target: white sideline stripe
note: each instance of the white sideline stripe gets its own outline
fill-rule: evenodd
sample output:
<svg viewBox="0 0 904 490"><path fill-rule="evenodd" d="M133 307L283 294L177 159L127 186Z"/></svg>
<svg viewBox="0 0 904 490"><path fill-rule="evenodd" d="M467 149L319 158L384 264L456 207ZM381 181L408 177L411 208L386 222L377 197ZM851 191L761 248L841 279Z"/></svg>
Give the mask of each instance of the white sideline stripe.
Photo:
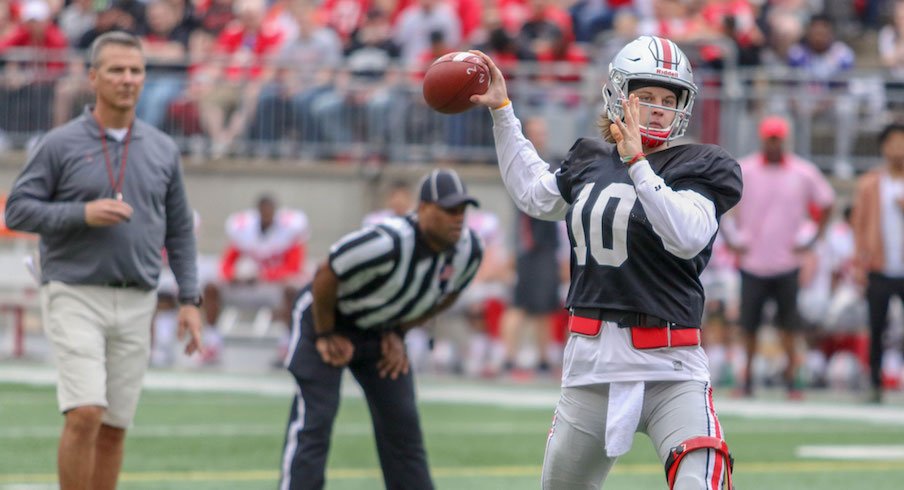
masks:
<svg viewBox="0 0 904 490"><path fill-rule="evenodd" d="M755 419L785 420L790 419L847 421L900 426L904 426L904 410L899 406L868 406L822 403L716 399L716 411L721 416L736 416ZM145 378L144 387L150 390L186 391L192 392L253 394L280 397L284 397L288 403L295 391L294 383L288 374L279 377L267 375L236 375L217 373L166 371L149 371ZM559 388L554 386L522 388L491 385L433 385L423 381L417 385L417 395L420 402L464 403L515 408L554 408L559 398ZM0 365L0 383L4 382L44 386L56 384L55 368L46 366L30 366ZM360 398L362 393L356 383L343 383L343 397Z"/></svg>
<svg viewBox="0 0 904 490"><path fill-rule="evenodd" d="M814 458L844 460L904 460L904 445L810 445L808 446L799 446L796 450L797 457L802 458Z"/></svg>
<svg viewBox="0 0 904 490"><path fill-rule="evenodd" d="M247 436L262 436L283 435L287 432L283 427L272 424L236 424L196 425L137 425L128 430L129 437L160 438L226 437ZM438 426L426 426L431 435L461 435L465 434L488 435L536 434L543 437L546 433L546 428L526 427L522 424L508 423L444 423ZM0 440L16 439L53 438L59 437L61 427L42 425L26 427L0 427ZM373 429L370 423L349 423L345 422L334 427L333 434L341 436L371 436Z"/></svg>

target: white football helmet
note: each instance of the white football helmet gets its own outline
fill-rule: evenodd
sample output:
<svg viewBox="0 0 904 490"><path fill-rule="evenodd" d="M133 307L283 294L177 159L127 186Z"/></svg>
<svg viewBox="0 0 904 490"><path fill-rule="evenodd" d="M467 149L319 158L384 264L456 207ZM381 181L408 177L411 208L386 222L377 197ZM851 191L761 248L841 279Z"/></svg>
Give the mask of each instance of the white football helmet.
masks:
<svg viewBox="0 0 904 490"><path fill-rule="evenodd" d="M674 42L663 38L648 36L642 36L628 44L617 53L609 66L609 78L603 88L602 93L608 118L613 121L623 120L624 114L622 100L627 98L629 91L639 86L657 85L675 90L678 97L676 108L653 105L641 102L640 104L676 113L670 126L663 129L645 127L641 121L640 130L644 146L656 146L683 136L687 130L697 90L688 58Z"/></svg>

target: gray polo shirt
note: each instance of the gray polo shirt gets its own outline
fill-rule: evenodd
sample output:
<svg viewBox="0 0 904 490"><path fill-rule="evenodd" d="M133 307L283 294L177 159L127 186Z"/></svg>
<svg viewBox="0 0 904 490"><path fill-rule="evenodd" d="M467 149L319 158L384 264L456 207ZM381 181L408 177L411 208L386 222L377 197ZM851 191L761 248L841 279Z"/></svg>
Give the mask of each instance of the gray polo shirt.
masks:
<svg viewBox="0 0 904 490"><path fill-rule="evenodd" d="M170 137L154 127L136 119L132 131L122 189L123 199L135 209L130 221L107 227L89 227L85 221L85 203L97 199L114 197L100 136L100 128L87 107L82 115L46 134L31 153L8 198L5 216L7 226L12 229L40 234L42 282L57 281L70 284L95 285L126 284L148 289L155 289L162 264L162 252L165 245L169 262L179 285L179 299L195 299L199 294L192 212L185 193L178 149ZM107 148L115 180L119 175L125 143L105 134Z"/></svg>

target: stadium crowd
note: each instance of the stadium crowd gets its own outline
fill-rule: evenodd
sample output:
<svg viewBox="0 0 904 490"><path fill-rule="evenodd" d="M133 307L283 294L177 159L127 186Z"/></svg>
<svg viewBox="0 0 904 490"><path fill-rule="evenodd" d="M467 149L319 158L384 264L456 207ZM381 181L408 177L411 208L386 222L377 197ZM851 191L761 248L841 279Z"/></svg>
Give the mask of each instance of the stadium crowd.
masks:
<svg viewBox="0 0 904 490"><path fill-rule="evenodd" d="M793 68L812 80L806 86L811 95L789 109L783 99L759 110L765 112L792 110L808 117L828 112L853 135L859 100L881 112L882 97L862 92L849 103L833 104L818 95L831 93L833 78L859 65L856 52L842 40L878 30L885 18L890 19L872 52L862 53L899 74L904 64L900 39L904 21L899 2L872 0L841 2L816 0L319 0L3 0L0 4L0 52L5 60L0 95L0 126L15 144L70 119L80 111L90 93L84 65L71 51L86 49L100 33L121 29L140 36L149 61L147 82L137 114L174 136L193 137L199 154L217 157L234 153L347 160L353 157L398 161L393 142L429 142L434 131L446 145L488 147L489 116L477 111L449 118L438 125L413 88L432 59L451 51L478 47L500 62L524 113L574 110L587 101L584 90L594 69L610 59L615 49L641 33L667 37L687 47L696 67L718 71L727 67ZM708 117L698 140L718 140L718 117ZM852 138L838 138L836 153L844 160L851 152ZM718 114L718 106L703 104L706 114Z"/></svg>

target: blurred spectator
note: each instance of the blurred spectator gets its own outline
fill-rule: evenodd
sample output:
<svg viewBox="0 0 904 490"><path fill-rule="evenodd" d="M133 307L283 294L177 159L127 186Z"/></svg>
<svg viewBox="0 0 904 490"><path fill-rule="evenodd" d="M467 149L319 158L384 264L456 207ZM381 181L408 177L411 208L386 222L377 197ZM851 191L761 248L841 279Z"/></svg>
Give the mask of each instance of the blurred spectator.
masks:
<svg viewBox="0 0 904 490"><path fill-rule="evenodd" d="M460 37L465 45L470 44L487 15L484 4L484 0L441 0L453 7L460 23ZM390 0L387 2L382 2L384 8L388 8L388 4L395 4L391 18L393 23L397 22L399 17L409 6L418 0Z"/></svg>
<svg viewBox="0 0 904 490"><path fill-rule="evenodd" d="M63 33L52 20L50 8L45 0L28 0L21 5L19 23L0 40L0 55L6 57L0 93L0 114L3 118L2 124L3 130L26 133L36 133L50 128L51 103L56 82L63 74L67 41Z"/></svg>
<svg viewBox="0 0 904 490"><path fill-rule="evenodd" d="M583 43L593 43L601 33L605 33L613 28L613 21L617 12L622 9L629 10L631 0L622 1L614 0L579 0L572 4L569 10L575 34L575 41Z"/></svg>
<svg viewBox="0 0 904 490"><path fill-rule="evenodd" d="M551 368L549 348L555 313L563 308L559 294L560 274L559 255L560 239L559 222L538 220L518 211L515 226L515 273L512 303L503 315L500 326L504 349L503 371L511 371L516 367L518 354L526 329L533 328L532 338L535 342L538 358L536 368L539 372L548 373ZM524 132L542 158L547 159L546 146L548 128L544 120L535 117L526 120Z"/></svg>
<svg viewBox="0 0 904 490"><path fill-rule="evenodd" d="M318 97L332 89L336 71L343 61L341 41L332 29L317 24L315 6L308 0L294 0L287 6L295 25L292 30L295 34L287 38L274 58L276 69L275 80L264 87L250 136L258 145L258 153L264 154L276 151L278 142L285 139L287 132L294 130L302 142L316 142L317 136L311 105Z"/></svg>
<svg viewBox="0 0 904 490"><path fill-rule="evenodd" d="M737 258L727 245L722 234L717 233L713 243L710 260L700 276L701 283L704 289L705 297L702 337L702 344L709 359L710 370L713 384L717 386L723 385L730 386L736 381L735 360L743 358L742 353L736 352L736 344L733 340L730 327L737 322L740 277L737 267Z"/></svg>
<svg viewBox="0 0 904 490"><path fill-rule="evenodd" d="M883 388L882 363L885 350L884 336L888 329L888 312L890 299L895 295L904 300L904 222L904 124L894 123L885 127L879 137L882 164L862 176L857 182L852 218L856 252L856 265L861 283L866 286L866 295L869 307L870 343L870 376L871 388L870 401L877 403L882 402ZM900 356L900 351L891 355Z"/></svg>
<svg viewBox="0 0 904 490"><path fill-rule="evenodd" d="M891 71L896 78L904 78L904 1L898 0L893 3L893 11L890 24L883 26L878 35L878 47L879 53L883 66Z"/></svg>
<svg viewBox="0 0 904 490"><path fill-rule="evenodd" d="M386 156L390 146L386 144L397 139L399 132L404 130L404 121L407 97L400 92L400 73L392 65L399 52L397 45L392 40L392 32L387 14L380 10L373 10L368 15L365 22L353 35L344 65L337 78L336 89L320 96L313 103L312 107L323 141L332 146L331 153L343 160L357 157L382 158ZM362 131L366 132L372 155L357 154L365 150L355 146L349 146Z"/></svg>
<svg viewBox="0 0 904 490"><path fill-rule="evenodd" d="M142 32L147 28L146 17L146 0L98 0L99 3L111 1L117 9L121 11L126 15L133 19L132 29L136 32Z"/></svg>
<svg viewBox="0 0 904 490"><path fill-rule="evenodd" d="M574 39L572 21L568 11L563 8L554 0L495 0L504 26L511 33L521 33L526 23L532 23L542 26L547 21L558 27L570 41ZM527 30L533 30L530 26Z"/></svg>
<svg viewBox="0 0 904 490"><path fill-rule="evenodd" d="M235 4L236 20L227 25L217 38L212 59L205 65L203 78L205 85L200 94L199 107L202 127L211 139L211 157L218 158L225 156L244 132L257 107L258 98L263 84L272 77L273 68L266 64L279 48L283 34L264 23L265 7L264 0L237 0Z"/></svg>
<svg viewBox="0 0 904 490"><path fill-rule="evenodd" d="M135 34L143 27L132 10L135 4L122 2L117 0L99 0L92 3L96 14L94 27L86 32L78 41L75 47L81 50L87 50L96 38L105 33L116 30L120 30ZM142 9L140 18L144 19L144 14Z"/></svg>
<svg viewBox="0 0 904 490"><path fill-rule="evenodd" d="M772 7L766 17L767 41L760 57L761 63L766 66L777 67L783 67L787 65L790 49L802 39L804 31L804 25L809 22L809 14L803 20L799 14L800 10Z"/></svg>
<svg viewBox="0 0 904 490"><path fill-rule="evenodd" d="M857 133L859 102L855 95L837 89L846 85L841 76L853 68L855 61L855 53L851 48L841 41L835 39L835 33L832 21L827 17L819 15L812 18L807 28L804 40L790 49L788 60L790 66L799 69L805 77L805 89L795 94L794 103L802 118L816 119L827 114L834 116L835 142L835 153L838 159L835 163L835 173L840 177L849 176L851 171L849 160Z"/></svg>
<svg viewBox="0 0 904 490"><path fill-rule="evenodd" d="M61 125L70 119L81 110L84 105L93 102L93 93L87 79L86 66L82 59L77 58L70 63L66 76L56 84L53 100L53 126ZM137 21L130 12L120 6L120 2L111 0L98 0L93 3L93 7L96 14L95 23L93 27L82 35L74 47L79 50L88 50L96 38L105 33L117 30L137 34Z"/></svg>
<svg viewBox="0 0 904 490"><path fill-rule="evenodd" d="M200 20L196 12L196 8L192 0L165 0L172 9L175 17L177 21L175 29L187 31L189 34L200 27ZM154 0L148 0L149 2Z"/></svg>
<svg viewBox="0 0 904 490"><path fill-rule="evenodd" d="M432 338L418 327L414 331L423 336L420 343L432 340L432 361L435 367L446 372L477 376L498 372L499 360L494 363L493 354L502 351L498 336L499 330L499 319L503 311L507 293L505 279L509 274L504 241L501 233L499 218L494 212L483 209L469 209L465 217L465 226L477 234L484 249L483 259L470 285L462 293L458 301L439 316L438 328L432 328ZM411 345L411 331L405 338L406 345Z"/></svg>
<svg viewBox="0 0 904 490"><path fill-rule="evenodd" d="M360 28L371 11L380 8L373 0L323 0L319 6L318 17L324 21L325 26L332 28L339 36L345 47L351 40L353 33Z"/></svg>
<svg viewBox="0 0 904 490"><path fill-rule="evenodd" d="M518 40L519 44L536 55L545 49L550 39L557 38L562 38L566 44L571 44L574 40L570 16L552 0L528 0L527 7L527 15L523 23L518 30Z"/></svg>
<svg viewBox="0 0 904 490"><path fill-rule="evenodd" d="M196 3L197 13L199 20L199 27L212 35L217 36L232 22L236 19L236 10L234 6L234 0L201 0Z"/></svg>
<svg viewBox="0 0 904 490"><path fill-rule="evenodd" d="M227 219L225 229L230 243L222 256L220 267L220 281L204 285L204 307L208 334L216 329L223 307L228 305L244 308L269 308L273 313L273 318L290 327L290 307L298 286L304 281L306 250L309 237L308 219L303 211L278 207L274 197L265 195L260 198L256 208L235 213ZM288 343L283 342L282 349Z"/></svg>
<svg viewBox="0 0 904 490"><path fill-rule="evenodd" d="M191 32L182 22L182 13L174 7L171 0L151 0L147 5L146 16L148 28L140 37L147 62L147 70L145 86L137 108L138 115L148 123L162 129L170 103L184 90L188 44Z"/></svg>
<svg viewBox="0 0 904 490"><path fill-rule="evenodd" d="M198 158L203 152L203 141L199 138L202 132L198 104L201 95L209 85L209 78L206 70L205 59L213 49L216 40L211 33L201 27L192 31L189 37L186 80L187 88L167 107L167 121L166 126L171 133L193 137L194 144L191 150Z"/></svg>
<svg viewBox="0 0 904 490"><path fill-rule="evenodd" d="M721 37L733 43L736 50L736 64L743 66L751 66L759 64L760 51L765 43L765 37L756 22L757 13L750 0L705 0L705 4L700 13L704 29L708 30L711 37ZM730 55L719 46L713 45L707 47L705 56L710 65L721 66L725 64L725 57Z"/></svg>
<svg viewBox="0 0 904 490"><path fill-rule="evenodd" d="M787 359L784 380L790 398L800 398L799 387L795 385L798 363L795 348L795 340L800 325L797 306L798 285L801 253L809 249L817 238L821 237L829 218L834 198L833 188L815 165L786 150L790 129L787 120L776 116L764 118L759 127L761 150L740 160L744 181L744 191L740 202L722 221L728 245L738 254L741 273L741 303L740 322L744 332L747 354L745 379L741 392L750 397L753 392L753 362L757 347L757 333L763 321L763 310L769 300L775 300L777 310L773 323L779 329ZM801 236L802 228L807 222L811 205L816 207L819 218L817 232L806 238Z"/></svg>
<svg viewBox="0 0 904 490"><path fill-rule="evenodd" d="M510 299L511 275L510 258L502 232L499 217L491 211L480 209L471 209L466 218L466 226L475 231L481 239L484 247L484 256L476 275L470 286L460 297L461 308L456 308L465 316L469 330L466 350L462 367L465 375L472 376L481 376L498 372L502 359L504 348L500 339L501 318Z"/></svg>
<svg viewBox="0 0 904 490"><path fill-rule="evenodd" d="M395 44L401 48L400 56L403 65L411 67L418 65L420 55L429 49L432 35L437 32L441 33L443 41L449 46L458 47L461 41L461 35L460 20L456 12L449 4L439 0L417 0L417 3L405 8L400 14L395 26L393 37Z"/></svg>
<svg viewBox="0 0 904 490"><path fill-rule="evenodd" d="M13 0L0 0L0 39L5 37L17 26L17 12L13 12L14 8Z"/></svg>
<svg viewBox="0 0 904 490"><path fill-rule="evenodd" d="M95 0L74 0L61 11L59 18L59 25L61 29L65 34L70 45L75 45L83 35L94 27L96 20L96 13L93 7Z"/></svg>
<svg viewBox="0 0 904 490"><path fill-rule="evenodd" d="M511 80L516 76L515 72L519 60L531 61L535 59L533 53L523 48L517 41L505 28L497 11L489 11L482 27L484 40L475 47L491 57L503 73L507 80ZM511 87L512 92L516 92L517 83Z"/></svg>
<svg viewBox="0 0 904 490"><path fill-rule="evenodd" d="M854 237L850 225L851 207L846 207L841 219L832 222L823 236L802 259L801 278L801 289L798 299L801 316L808 328L807 340L810 348L805 365L805 376L814 386L826 386L829 380L827 366L839 352L856 356L861 365L861 374L869 370L869 342L866 330L867 320L867 305L860 288L855 282L852 272L854 257Z"/></svg>
<svg viewBox="0 0 904 490"><path fill-rule="evenodd" d="M691 15L689 2L682 0L653 0L652 5L652 16L641 18L638 26L639 34L655 36L667 38L676 42L683 42L690 41L706 36L700 17Z"/></svg>
<svg viewBox="0 0 904 490"><path fill-rule="evenodd" d="M402 180L397 180L390 183L384 199L384 207L369 213L362 218L362 226L370 226L375 225L384 220L393 217L401 217L406 215L414 210L414 196L410 185L406 182Z"/></svg>
<svg viewBox="0 0 904 490"><path fill-rule="evenodd" d="M545 38L537 40L534 45L536 49L536 59L539 64L539 68L541 80L555 81L557 85L563 83L575 84L581 81L584 70L589 61L589 57L579 45L566 39L564 33L557 29L551 29L545 33ZM578 95L574 87L570 88L575 91L575 96Z"/></svg>
<svg viewBox="0 0 904 490"><path fill-rule="evenodd" d="M891 100L892 108L898 109L904 106L904 0L895 0L893 7L891 23L882 27L878 35L878 50L883 67L887 69L890 76L885 82L885 87Z"/></svg>
<svg viewBox="0 0 904 490"><path fill-rule="evenodd" d="M640 24L639 20L633 11L629 9L620 9L615 15L613 19L613 29L599 36L599 48L596 54L595 59L601 60L612 59L622 47L640 35Z"/></svg>

